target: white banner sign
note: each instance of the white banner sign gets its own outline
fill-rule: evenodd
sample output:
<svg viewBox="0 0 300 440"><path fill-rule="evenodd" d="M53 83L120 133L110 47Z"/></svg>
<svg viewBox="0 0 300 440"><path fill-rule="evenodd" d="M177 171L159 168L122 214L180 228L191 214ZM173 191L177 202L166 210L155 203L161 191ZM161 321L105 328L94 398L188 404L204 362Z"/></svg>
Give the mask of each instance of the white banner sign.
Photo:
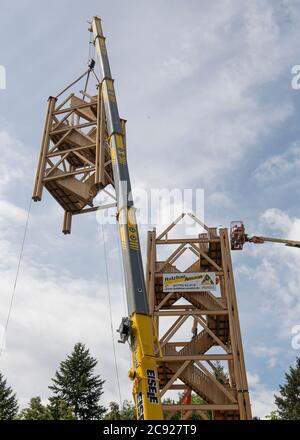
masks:
<svg viewBox="0 0 300 440"><path fill-rule="evenodd" d="M214 272L197 272L192 273L177 273L163 274L163 292L174 292L199 291L216 290L216 276Z"/></svg>

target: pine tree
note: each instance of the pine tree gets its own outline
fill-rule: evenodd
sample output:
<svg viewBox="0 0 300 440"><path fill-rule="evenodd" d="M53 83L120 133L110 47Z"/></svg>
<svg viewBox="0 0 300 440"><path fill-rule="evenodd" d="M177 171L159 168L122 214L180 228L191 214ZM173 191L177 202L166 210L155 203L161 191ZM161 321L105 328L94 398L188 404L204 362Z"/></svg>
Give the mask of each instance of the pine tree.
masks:
<svg viewBox="0 0 300 440"><path fill-rule="evenodd" d="M270 412L270 414L266 415L266 419L273 420L279 420L278 412L273 410L273 411ZM253 419L260 419L257 417L255 418L254 416Z"/></svg>
<svg viewBox="0 0 300 440"><path fill-rule="evenodd" d="M74 409L68 405L66 401L56 398L52 400L48 406L49 409L53 420L76 420L76 417L74 413Z"/></svg>
<svg viewBox="0 0 300 440"><path fill-rule="evenodd" d="M214 364L215 368L214 375L217 380L223 385L227 384L229 382L229 378L228 374L225 370L223 365L222 365L220 361L216 361Z"/></svg>
<svg viewBox="0 0 300 440"><path fill-rule="evenodd" d="M0 420L10 420L16 417L18 410L18 405L16 397L11 388L7 385L7 381L6 381L1 373L0 374Z"/></svg>
<svg viewBox="0 0 300 440"><path fill-rule="evenodd" d="M28 407L24 408L19 414L18 418L22 420L74 420L75 416L72 410L65 401L56 399L55 406L49 405L43 405L39 396L32 398L29 403Z"/></svg>
<svg viewBox="0 0 300 440"><path fill-rule="evenodd" d="M27 408L24 408L21 412L19 416L19 419L24 420L53 420L50 409L46 406L42 404L41 399L38 395L37 397L32 397Z"/></svg>
<svg viewBox="0 0 300 440"><path fill-rule="evenodd" d="M49 398L50 404L53 408L57 404L57 400L62 400L66 402L68 406L74 409L75 418L83 420L94 419L100 419L105 411L105 409L100 403L104 381L100 379L100 375L94 375L94 369L97 364L97 360L91 356L88 349L81 343L77 343L74 347L73 351L65 360L60 363L59 369L52 380L53 384L48 388L53 392L53 396Z"/></svg>
<svg viewBox="0 0 300 440"><path fill-rule="evenodd" d="M109 405L109 409L106 413L104 417L105 420L136 420L135 413L135 409L133 403L126 400L123 403L121 410L119 404L115 402L110 402Z"/></svg>
<svg viewBox="0 0 300 440"><path fill-rule="evenodd" d="M290 367L289 372L285 374L286 383L279 386L280 396L275 395L275 402L277 409L278 415L280 419L295 420L300 420L300 357L296 359L296 363L295 367Z"/></svg>

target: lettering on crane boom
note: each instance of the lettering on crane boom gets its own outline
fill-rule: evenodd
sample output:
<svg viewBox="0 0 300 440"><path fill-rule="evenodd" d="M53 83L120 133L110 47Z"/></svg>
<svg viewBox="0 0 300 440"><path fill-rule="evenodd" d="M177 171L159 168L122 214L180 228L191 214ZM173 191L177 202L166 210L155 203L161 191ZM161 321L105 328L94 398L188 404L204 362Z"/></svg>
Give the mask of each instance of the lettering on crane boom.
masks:
<svg viewBox="0 0 300 440"><path fill-rule="evenodd" d="M131 249L135 250L139 250L140 247L139 242L137 227L137 225L133 223L130 222L129 217L131 216L128 216L128 229L129 245Z"/></svg>
<svg viewBox="0 0 300 440"><path fill-rule="evenodd" d="M116 98L113 84L113 80L110 79L106 79L107 91L107 95L109 100L113 102L116 102Z"/></svg>
<svg viewBox="0 0 300 440"><path fill-rule="evenodd" d="M148 384L146 396L150 403L155 404L159 404L159 402L157 392L157 384L155 372L156 371L147 369L147 386ZM137 416L138 420L144 420L144 411L143 396L141 391L137 395L137 402L136 400L137 408Z"/></svg>
<svg viewBox="0 0 300 440"><path fill-rule="evenodd" d="M116 134L115 137L117 151L119 163L125 165L126 163L126 154L122 135L118 134Z"/></svg>
<svg viewBox="0 0 300 440"><path fill-rule="evenodd" d="M144 420L144 408L143 403L142 392L139 392L137 396L137 416L138 420Z"/></svg>
<svg viewBox="0 0 300 440"><path fill-rule="evenodd" d="M147 373L148 389L147 393L147 397L150 402L150 403L154 403L158 404L159 403L157 393L157 388L155 372L154 370L149 370L148 368Z"/></svg>
<svg viewBox="0 0 300 440"><path fill-rule="evenodd" d="M136 223L130 221L130 215L128 215L127 218L127 225L125 224L121 224L120 226L120 230L121 244L123 249L127 249L126 228L127 226L128 232L128 238L130 250L131 249L136 251L140 249L140 245L139 240L137 227Z"/></svg>

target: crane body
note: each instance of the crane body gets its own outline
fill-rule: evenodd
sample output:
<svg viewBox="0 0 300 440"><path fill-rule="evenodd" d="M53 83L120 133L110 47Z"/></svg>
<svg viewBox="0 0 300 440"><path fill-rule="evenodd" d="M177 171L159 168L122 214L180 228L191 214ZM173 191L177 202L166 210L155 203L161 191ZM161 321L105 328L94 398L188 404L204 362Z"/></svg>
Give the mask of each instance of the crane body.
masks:
<svg viewBox="0 0 300 440"><path fill-rule="evenodd" d="M120 237L121 241L129 319L124 318L119 330L121 341L125 342L129 337L132 351L132 366L128 376L134 381L133 392L138 419L163 419L162 410L160 402L155 349L155 339L152 321L149 311L139 239L134 205L132 200L131 187L126 155L123 132L120 120L111 72L100 17L94 17L92 23L94 42L100 61L102 73L102 93L106 117L108 136L110 147L117 203L117 216L120 227Z"/></svg>
<svg viewBox="0 0 300 440"><path fill-rule="evenodd" d="M117 102L100 17L93 17L90 30L93 36L93 41L100 63L101 77L100 82L94 70L95 60L90 61L88 71L78 79L87 74L87 81L92 70L99 82L97 96L91 96L84 89L82 99L71 93L62 103L58 103L58 97L77 82L76 81L55 97L50 96L33 194L33 201L41 201L43 187L45 187L65 210L63 233L70 233L72 216L99 209L93 206L93 198L110 183L114 187L123 263L128 311L129 316L123 318L119 329L120 343L128 342L131 350L132 360L129 376L133 382L133 395L138 419L161 420L163 416L158 380L157 362L160 358L160 350L149 309L138 231L126 155L125 124L119 117Z"/></svg>

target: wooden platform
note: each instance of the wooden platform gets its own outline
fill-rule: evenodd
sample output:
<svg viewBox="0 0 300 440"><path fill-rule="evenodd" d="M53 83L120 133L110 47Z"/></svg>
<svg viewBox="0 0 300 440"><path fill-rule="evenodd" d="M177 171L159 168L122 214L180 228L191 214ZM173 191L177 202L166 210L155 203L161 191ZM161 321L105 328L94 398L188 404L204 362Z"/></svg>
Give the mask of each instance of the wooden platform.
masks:
<svg viewBox="0 0 300 440"><path fill-rule="evenodd" d="M38 166L33 195L35 201L41 200L44 186L65 212L64 233L70 233L72 215L85 212L90 212L95 197L99 191L109 185L114 186L111 157L106 126L105 114L100 91L97 96L79 97L71 94L60 103L54 96L49 98ZM125 122L121 121L124 132L125 137Z"/></svg>

